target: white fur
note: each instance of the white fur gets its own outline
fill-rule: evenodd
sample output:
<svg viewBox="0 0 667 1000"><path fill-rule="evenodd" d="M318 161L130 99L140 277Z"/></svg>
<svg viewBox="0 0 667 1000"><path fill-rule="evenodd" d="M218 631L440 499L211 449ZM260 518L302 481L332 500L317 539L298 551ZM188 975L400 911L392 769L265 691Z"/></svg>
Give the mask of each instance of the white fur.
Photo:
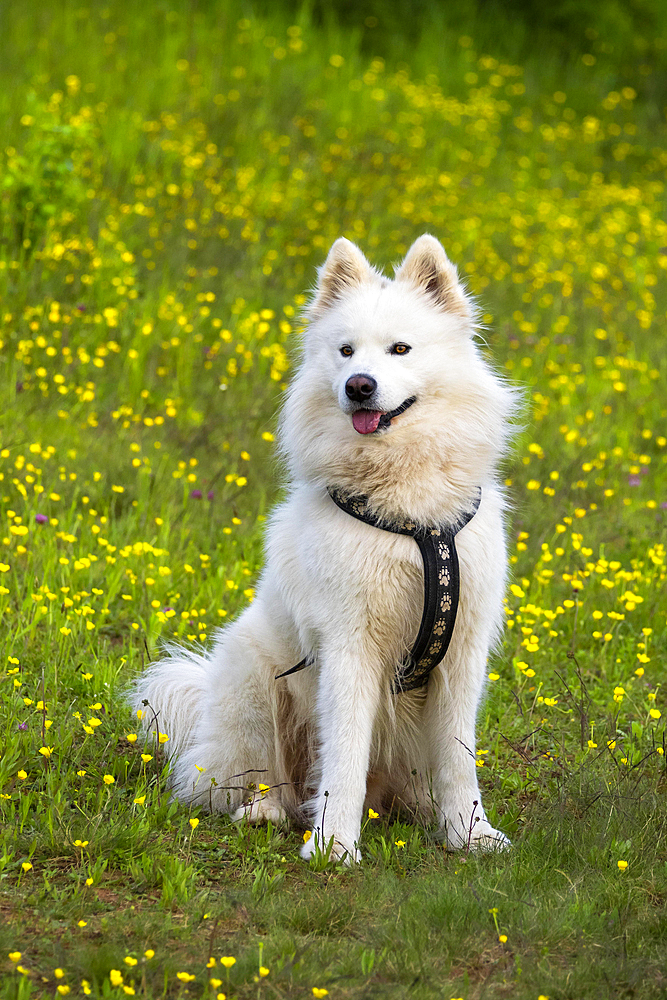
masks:
<svg viewBox="0 0 667 1000"><path fill-rule="evenodd" d="M425 235L415 242L392 282L377 273L353 244L338 239L325 264L310 308L302 359L288 395L282 419L281 446L291 477L289 497L273 513L266 537L266 564L252 605L218 635L214 647L204 656L173 647L137 681L133 703L149 702L146 722L169 735L173 790L179 798L254 821L304 815L315 833L302 849L305 857L333 837L335 857L356 858L365 809L399 806L424 819L435 818L449 846L492 847L508 843L484 818L475 762L475 722L487 670L487 655L500 630L506 570L502 496L494 474L508 438L514 393L490 370L474 341L473 311L439 242ZM445 659L431 675L427 690L396 695L390 690L395 668L415 640L422 613L423 579L420 554L413 539L369 526L338 509L325 491L328 485L367 495L378 514L436 525L455 522L482 486L480 510L457 536L461 582L460 606L453 638ZM377 434L361 435L354 430L344 383L358 372L372 376L378 384L375 408L387 412L414 394L417 402ZM314 664L286 679L273 679L309 654ZM397 341L412 346L405 356L388 353ZM354 348L351 358L340 355L343 344Z"/></svg>

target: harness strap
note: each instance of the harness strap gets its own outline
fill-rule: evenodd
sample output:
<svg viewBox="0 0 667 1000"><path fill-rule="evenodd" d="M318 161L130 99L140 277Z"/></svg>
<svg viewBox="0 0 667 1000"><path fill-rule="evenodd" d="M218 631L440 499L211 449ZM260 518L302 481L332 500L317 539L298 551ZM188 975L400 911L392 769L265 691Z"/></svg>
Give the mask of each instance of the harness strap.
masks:
<svg viewBox="0 0 667 1000"><path fill-rule="evenodd" d="M399 523L390 523L383 520L369 510L367 497L361 496L347 496L339 490L329 488L328 492L338 507L357 519L380 529L414 537L422 557L424 573L424 603L419 632L411 650L403 662L397 666L393 684L394 694L419 689L427 684L431 672L443 659L451 642L458 610L460 587L459 563L455 543L455 536L472 518L479 507L482 492L479 488L471 511L464 514L454 525L441 528L422 528L409 519ZM314 662L312 655L308 655L292 668L278 675L276 679L294 674Z"/></svg>

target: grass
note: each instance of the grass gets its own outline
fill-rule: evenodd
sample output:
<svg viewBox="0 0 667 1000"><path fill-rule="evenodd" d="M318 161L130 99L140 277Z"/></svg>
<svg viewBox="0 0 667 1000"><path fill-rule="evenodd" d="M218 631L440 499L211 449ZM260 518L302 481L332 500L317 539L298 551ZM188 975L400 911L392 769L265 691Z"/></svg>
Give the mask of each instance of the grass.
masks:
<svg viewBox="0 0 667 1000"><path fill-rule="evenodd" d="M440 62L423 41L370 55L368 35L279 10L241 17L238 4L130 8L112 1L104 7L49 3L6 11L1 79L0 318L3 405L0 420L0 610L3 615L0 897L2 994L11 998L54 996L310 996L582 998L664 996L667 877L664 728L666 455L661 329L665 319L665 125L657 104L659 44L638 64L614 59L603 36L566 65L528 55L522 64L451 29L443 34ZM445 855L430 832L385 817L366 821L362 864L353 870L297 860L303 830L250 829L170 802L160 748L136 738L122 689L167 638L197 644L249 602L262 560L262 524L282 485L273 454L276 412L294 360L300 306L331 241L343 233L385 268L424 230L439 235L483 307L485 349L526 391L525 426L505 474L514 504L506 640L489 667L489 691L479 721L477 758L491 820L512 837L515 849L504 856Z"/></svg>

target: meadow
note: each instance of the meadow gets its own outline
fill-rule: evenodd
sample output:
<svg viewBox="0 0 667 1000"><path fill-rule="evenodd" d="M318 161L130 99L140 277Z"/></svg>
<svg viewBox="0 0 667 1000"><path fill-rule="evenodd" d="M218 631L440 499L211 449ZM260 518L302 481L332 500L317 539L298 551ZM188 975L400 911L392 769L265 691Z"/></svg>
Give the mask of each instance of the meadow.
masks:
<svg viewBox="0 0 667 1000"><path fill-rule="evenodd" d="M667 151L660 38L616 57L608 39L592 30L574 57L508 52L487 24L483 44L454 26L435 41L373 50L374 14L354 29L279 6L256 13L237 2L80 5L50 2L3 10L0 116L0 484L1 740L0 775L0 978L4 997L388 997L543 1000L664 996L667 989L667 831L664 685L667 675L667 395L664 388ZM301 308L332 240L344 234L387 270L425 230L439 237L481 305L483 351L525 392L522 425L503 473L513 505L508 531L511 570L505 639L491 662L475 752L490 820L513 839L513 851L501 855L446 854L429 830L370 815L362 833L363 863L353 869L297 857L304 830L244 827L171 801L159 739L146 738L124 702L124 688L168 639L197 646L250 602L262 561L262 525L284 482L275 452L277 412L298 353Z"/></svg>

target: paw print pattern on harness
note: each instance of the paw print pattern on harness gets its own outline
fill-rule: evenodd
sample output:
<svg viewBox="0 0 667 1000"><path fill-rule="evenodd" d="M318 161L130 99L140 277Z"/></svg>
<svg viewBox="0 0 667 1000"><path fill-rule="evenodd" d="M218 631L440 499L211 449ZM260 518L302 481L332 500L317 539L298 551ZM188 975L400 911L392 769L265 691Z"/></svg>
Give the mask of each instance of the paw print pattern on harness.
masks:
<svg viewBox="0 0 667 1000"><path fill-rule="evenodd" d="M356 518L381 529L412 536L420 548L424 567L424 607L419 633L411 651L403 662L397 666L394 681L394 693L417 689L427 685L431 671L443 660L449 646L455 626L459 596L459 568L454 536L475 515L481 500L481 488L477 493L471 512L467 513L454 525L443 528L418 528L413 521L406 520L401 523L386 523L369 509L368 498L361 496L348 497L341 491L329 488L329 494L338 507Z"/></svg>

